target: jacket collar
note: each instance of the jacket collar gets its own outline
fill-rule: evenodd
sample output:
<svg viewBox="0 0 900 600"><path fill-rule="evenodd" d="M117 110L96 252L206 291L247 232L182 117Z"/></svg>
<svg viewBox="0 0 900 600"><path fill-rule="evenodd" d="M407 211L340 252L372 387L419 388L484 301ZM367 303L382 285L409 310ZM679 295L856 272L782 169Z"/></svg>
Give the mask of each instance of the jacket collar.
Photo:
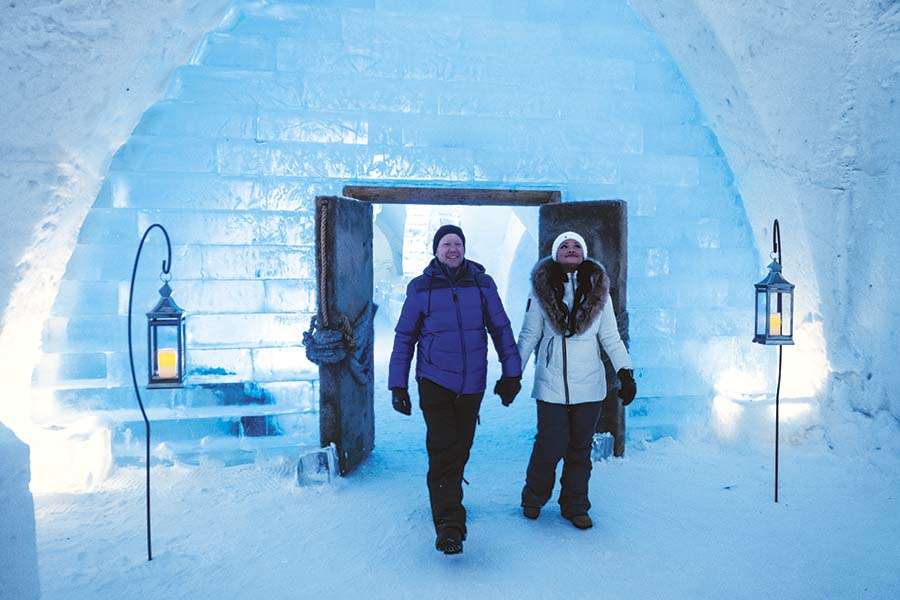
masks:
<svg viewBox="0 0 900 600"><path fill-rule="evenodd" d="M531 277L533 294L543 309L553 330L560 335L581 334L590 327L604 307L610 287L610 280L603 266L590 259L585 259L576 272L578 280L589 282L589 289L577 303L574 297L574 319L570 321L570 308L565 303L563 285L569 280L558 264L549 257L539 261L533 269ZM569 331L570 322L574 324L573 331ZM578 285L576 290L582 286Z"/></svg>

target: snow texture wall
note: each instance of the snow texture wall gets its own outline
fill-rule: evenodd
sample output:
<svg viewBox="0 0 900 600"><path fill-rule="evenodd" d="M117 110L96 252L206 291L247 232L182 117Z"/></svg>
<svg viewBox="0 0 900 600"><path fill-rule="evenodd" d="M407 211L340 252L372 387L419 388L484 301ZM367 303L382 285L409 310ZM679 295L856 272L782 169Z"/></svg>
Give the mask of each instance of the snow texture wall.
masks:
<svg viewBox="0 0 900 600"><path fill-rule="evenodd" d="M759 265L740 197L714 137L672 58L625 2L454 2L369 1L324 3L272 2L241 4L225 25L206 36L191 63L175 70L165 98L146 111L126 144L116 153L100 193L85 220L43 335L44 355L35 377L34 418L57 425L66 415L103 414L114 424L113 446L122 457L141 450L123 336L131 257L142 230L154 221L167 225L175 243L173 295L188 311L189 389L148 393L157 439L188 453L217 439L275 435L283 443L317 442L315 370L306 362L298 340L315 306L312 201L315 194L334 194L350 182L562 189L566 201L621 198L629 202L631 336L642 400L633 406L633 424L653 435L673 432L681 414L703 409L718 371L746 361L751 320L748 286L758 277ZM162 248L158 242L146 248L135 297L139 316L154 303Z"/></svg>
<svg viewBox="0 0 900 600"><path fill-rule="evenodd" d="M900 373L893 366L900 339L900 311L889 295L900 286L900 275L892 265L900 254L900 210L895 206L900 184L900 105L900 5L891 1L819 2L787 6L764 2L719 3L707 0L684 2L631 0L674 55L705 110L735 173L760 249L769 244L771 219L780 216L787 255L786 273L798 284L798 308L802 309L800 345L785 353L786 385L797 395L818 395L839 413L851 410L863 415L887 418L895 432L900 416Z"/></svg>
<svg viewBox="0 0 900 600"><path fill-rule="evenodd" d="M5 79L0 91L4 110L0 112L0 247L0 347L5 358L0 365L0 418L33 447L27 398L40 347L41 332L86 213L95 199L113 153L127 138L143 111L161 96L174 66L186 62L203 34L220 22L229 2L225 0L149 0L138 3L122 0L86 0L82 1L34 0L0 3L0 71Z"/></svg>
<svg viewBox="0 0 900 600"><path fill-rule="evenodd" d="M40 597L37 558L34 506L29 486L30 476L29 448L6 427L0 423L0 504L3 508L3 517L0 521L0 597L27 600L35 600Z"/></svg>

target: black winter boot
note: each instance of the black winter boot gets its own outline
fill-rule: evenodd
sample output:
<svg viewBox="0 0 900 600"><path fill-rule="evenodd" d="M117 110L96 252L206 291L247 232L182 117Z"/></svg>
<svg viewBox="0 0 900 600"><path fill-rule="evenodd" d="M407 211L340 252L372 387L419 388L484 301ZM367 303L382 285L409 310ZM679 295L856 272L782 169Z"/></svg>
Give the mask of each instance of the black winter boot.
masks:
<svg viewBox="0 0 900 600"><path fill-rule="evenodd" d="M539 518L541 508L533 506L523 506L523 515L527 518L533 520Z"/></svg>
<svg viewBox="0 0 900 600"><path fill-rule="evenodd" d="M592 521L589 515L585 514L578 514L580 515L575 515L568 518L573 525L577 528L582 529L590 529L593 525Z"/></svg>
<svg viewBox="0 0 900 600"><path fill-rule="evenodd" d="M462 535L458 529L452 527L448 527L439 531L436 540L436 549L447 555L457 554L462 553L463 549L462 539Z"/></svg>

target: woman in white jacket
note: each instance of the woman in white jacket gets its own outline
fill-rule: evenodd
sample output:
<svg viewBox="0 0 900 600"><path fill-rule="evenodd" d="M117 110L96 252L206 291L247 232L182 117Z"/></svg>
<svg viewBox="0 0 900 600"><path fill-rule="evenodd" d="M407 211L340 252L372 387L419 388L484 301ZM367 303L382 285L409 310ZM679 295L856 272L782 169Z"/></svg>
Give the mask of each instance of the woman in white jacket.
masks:
<svg viewBox="0 0 900 600"><path fill-rule="evenodd" d="M559 501L562 515L580 529L590 528L588 485L591 469L591 443L607 388L601 348L608 354L621 384L620 395L627 406L636 394L630 357L619 335L609 290L610 282L603 266L587 257L587 247L581 235L566 231L554 240L551 256L539 261L532 272L532 288L517 345L524 367L532 354L536 354L535 380L532 395L537 401L537 433L528 467L522 497L523 514L530 519L538 518L541 508L551 497L558 461L564 460Z"/></svg>

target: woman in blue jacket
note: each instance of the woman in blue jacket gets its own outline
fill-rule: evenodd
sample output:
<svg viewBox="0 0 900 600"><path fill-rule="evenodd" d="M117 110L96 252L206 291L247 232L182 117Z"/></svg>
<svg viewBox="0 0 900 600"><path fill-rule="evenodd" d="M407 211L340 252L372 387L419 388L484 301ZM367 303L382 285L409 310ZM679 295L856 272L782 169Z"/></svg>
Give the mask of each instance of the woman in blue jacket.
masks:
<svg viewBox="0 0 900 600"><path fill-rule="evenodd" d="M436 548L447 554L460 553L466 534L466 513L462 503L462 478L473 440L476 422L486 385L487 365L487 328L502 365L502 376L493 389L507 407L520 389L521 361L512 330L494 282L481 265L465 258L465 237L459 226L445 225L438 229L433 240L434 258L420 275L408 284L406 296L396 328L389 368L389 382L394 410L406 415L411 415L411 403L407 388L409 372L414 349L417 355L416 370L420 404L427 426L426 446L430 462L427 479L433 519L437 535Z"/></svg>

